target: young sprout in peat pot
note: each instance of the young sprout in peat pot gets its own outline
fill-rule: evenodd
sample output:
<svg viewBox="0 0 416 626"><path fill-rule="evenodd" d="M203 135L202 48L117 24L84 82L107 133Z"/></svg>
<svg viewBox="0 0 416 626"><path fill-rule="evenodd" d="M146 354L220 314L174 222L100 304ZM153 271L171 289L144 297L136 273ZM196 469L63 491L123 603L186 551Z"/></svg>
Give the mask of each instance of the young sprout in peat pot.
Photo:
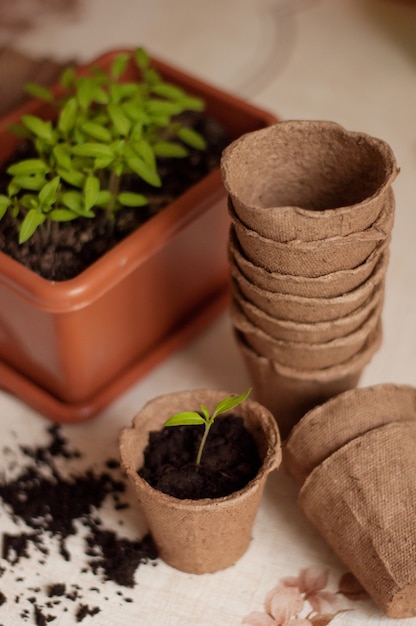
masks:
<svg viewBox="0 0 416 626"><path fill-rule="evenodd" d="M186 411L177 413L172 416L165 422L164 426L202 425L204 425L204 432L199 447L196 459L196 466L200 465L203 452L210 429L216 417L225 413L231 410L246 400L252 389L250 388L239 396L231 396L224 399L217 404L211 415L205 404L200 406L200 413L195 411Z"/></svg>

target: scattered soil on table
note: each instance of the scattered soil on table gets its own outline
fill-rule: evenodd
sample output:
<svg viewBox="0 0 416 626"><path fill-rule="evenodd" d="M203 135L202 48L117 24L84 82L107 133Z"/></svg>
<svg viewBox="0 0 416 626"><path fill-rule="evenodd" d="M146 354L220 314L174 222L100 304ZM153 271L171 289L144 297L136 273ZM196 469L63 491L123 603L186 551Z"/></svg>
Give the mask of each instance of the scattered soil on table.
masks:
<svg viewBox="0 0 416 626"><path fill-rule="evenodd" d="M201 463L198 467L195 462L204 427L199 425L167 427L161 430L150 433L149 442L144 454L144 466L138 473L154 487L165 493L181 499L217 498L225 496L242 488L255 477L261 466L261 462L254 439L244 425L242 418L230 414L216 419L211 427L203 453Z"/></svg>
<svg viewBox="0 0 416 626"><path fill-rule="evenodd" d="M16 523L16 530L23 527L22 531L15 534L3 533L2 538L3 547L1 556L5 565L12 571L22 559L35 560L36 568L47 567L46 561L53 541L57 542L62 558L67 561L73 560L67 539L76 534L80 523L85 530L83 537L86 562L80 565L80 573L89 571L97 575L99 581L111 581L120 587L131 588L135 586L135 573L140 564L155 562L158 553L149 534L140 540L134 541L118 535L112 530L106 529L102 512L104 501L111 502L114 510L122 510L130 506L122 499L127 485L116 460L108 459L101 471L89 469L79 474L72 472L69 466L65 475L58 467L57 459L70 461L81 456L79 451L70 448L59 427L52 426L48 431L50 439L47 445L33 448L21 447L26 462L19 473L8 479L0 475L0 497L11 518ZM74 602L75 622L81 622L85 617L97 615L101 609L83 600L101 592L99 587L86 589L57 580L52 580L47 589L29 588L23 593L7 598L3 590L0 595L0 606L13 601L22 608L26 599L34 609L21 608L20 616L25 620L33 619L36 626L43 626L56 619L53 608L59 606L63 600ZM0 577L6 572L4 567L0 572ZM132 599L121 596L126 602ZM6 458L8 449L3 449Z"/></svg>
<svg viewBox="0 0 416 626"><path fill-rule="evenodd" d="M113 223L106 218L104 211L98 212L94 219L82 218L72 221L55 224L47 246L42 242L40 229L24 244L19 245L17 231L9 213L0 222L0 250L48 280L60 281L72 278L80 273L117 244L147 221L219 165L222 151L229 142L225 129L220 123L203 113L195 112L188 112L181 116L184 124L195 129L203 135L207 142L207 149L203 151L189 148L189 156L182 158L158 159L158 171L163 183L160 189L152 187L134 175L126 178L126 186L122 189L144 194L148 199L148 205L138 208L123 208L117 212ZM23 144L20 149L9 162L18 159L33 157L27 145ZM10 178L4 171L0 171L0 193L5 193Z"/></svg>

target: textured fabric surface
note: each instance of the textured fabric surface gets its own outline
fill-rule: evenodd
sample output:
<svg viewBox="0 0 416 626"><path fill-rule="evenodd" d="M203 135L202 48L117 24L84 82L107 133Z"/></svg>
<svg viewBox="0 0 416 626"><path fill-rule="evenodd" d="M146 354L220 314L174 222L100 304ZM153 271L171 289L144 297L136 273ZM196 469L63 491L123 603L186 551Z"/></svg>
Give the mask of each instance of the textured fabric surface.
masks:
<svg viewBox="0 0 416 626"><path fill-rule="evenodd" d="M36 26L20 33L7 26L0 27L0 41L35 61L47 58L60 65L75 59L86 62L110 47L144 44L152 53L259 104L284 119L327 119L386 140L394 149L401 172L394 184L396 216L391 243L383 312L383 343L360 377L361 386L383 382L414 384L416 332L416 294L413 271L416 266L415 158L416 56L415 44L416 14L414 3L396 0L213 0L209 2L154 0L78 0L78 14L72 19L52 10L52 0L16 0L4 3L7 15L16 14L19 6L36 8ZM0 625L41 624L42 614L61 626L149 626L235 626L242 623L275 626L301 619L302 626L315 622L337 626L397 626L400 622L386 617L347 573L348 568L303 514L297 503L298 487L282 468L268 480L247 553L234 567L213 575L194 576L178 572L159 561L139 565L134 571L134 585L129 588L104 578L104 569L94 573L87 562L101 558L86 554L86 538L91 530L78 519L75 533L66 540L70 560L64 559L58 538L42 533L26 544L27 557L4 559L4 534L21 536L33 531L0 501ZM124 480L118 469L108 469L107 460L116 456L119 431L148 400L162 392L204 387L240 392L251 384L233 334L229 316L225 314L210 329L151 373L92 422L61 429L65 439L82 454L79 459L60 458L59 467L65 477L91 468L99 475L109 471L113 479ZM0 474L13 478L21 474L30 462L22 447L43 447L50 439L48 421L2 390L0 394ZM119 537L137 541L147 531L133 492L127 489L116 507L111 495L93 514L105 531L116 531ZM66 583L65 596L48 596L54 583ZM406 626L416 626L416 617L407 619ZM1 99L9 93L0 83ZM295 383L292 398L302 389Z"/></svg>

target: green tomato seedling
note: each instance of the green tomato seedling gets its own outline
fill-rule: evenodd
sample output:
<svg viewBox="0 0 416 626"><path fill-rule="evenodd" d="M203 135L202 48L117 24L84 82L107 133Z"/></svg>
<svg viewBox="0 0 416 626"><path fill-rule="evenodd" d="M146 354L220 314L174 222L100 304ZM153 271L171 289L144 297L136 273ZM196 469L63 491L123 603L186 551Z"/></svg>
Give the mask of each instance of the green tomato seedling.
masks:
<svg viewBox="0 0 416 626"><path fill-rule="evenodd" d="M231 410L246 400L252 389L250 388L239 396L231 396L224 399L217 404L211 416L205 404L200 406L200 413L193 411L186 411L174 414L165 422L164 426L199 425L204 424L204 431L197 454L196 465L200 465L205 444L211 427L216 417Z"/></svg>
<svg viewBox="0 0 416 626"><path fill-rule="evenodd" d="M158 158L183 158L189 154L188 148L204 151L207 141L195 130L182 123L180 115L186 111L204 111L205 104L202 100L169 83L152 67L150 58L142 47L129 54L116 55L108 74L95 66L88 75L79 76L71 69L66 70L60 79L63 95L35 84L28 84L27 92L55 106L57 119L46 120L34 115L23 115L19 124L10 126L10 130L30 143L35 154L34 158L26 158L9 166L7 172L10 178L6 193L0 194L0 221L7 213L15 224L21 244L30 239L38 229L44 244L48 245L51 233L60 223L80 218L95 218L97 212L104 210L109 224L113 223L116 212L124 207L141 208L149 202L144 194L124 190L126 177L134 175L152 187L162 187L162 181L158 169ZM137 80L127 81L122 79L129 63L138 68L140 76Z"/></svg>

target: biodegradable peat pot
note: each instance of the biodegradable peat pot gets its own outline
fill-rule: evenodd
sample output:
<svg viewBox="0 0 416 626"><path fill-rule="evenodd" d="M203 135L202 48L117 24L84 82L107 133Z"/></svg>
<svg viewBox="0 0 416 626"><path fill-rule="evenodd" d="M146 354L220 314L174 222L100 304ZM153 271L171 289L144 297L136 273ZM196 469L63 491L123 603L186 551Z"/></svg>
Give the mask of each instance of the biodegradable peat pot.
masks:
<svg viewBox="0 0 416 626"><path fill-rule="evenodd" d="M239 245L233 228L231 227L228 248L230 263L234 264L247 280L261 289L268 291L297 296L309 297L330 298L343 295L355 289L364 283L371 275L382 254L389 255L389 249L390 237L361 264L355 268L331 273L315 278L290 275L276 272L271 272L260 266L256 265L244 256Z"/></svg>
<svg viewBox="0 0 416 626"><path fill-rule="evenodd" d="M416 512L416 421L391 422L373 429L355 438L332 454L313 470L302 486L299 496L299 503L304 513L358 580L381 610L394 619L416 616L416 533L414 520Z"/></svg>
<svg viewBox="0 0 416 626"><path fill-rule="evenodd" d="M394 222L394 204L393 199L380 214L375 222L364 231L355 232L345 236L336 236L314 241L306 241L299 239L284 243L275 241L268 237L262 235L244 225L230 209L230 213L237 239L245 256L253 263L262 267L271 272L315 278L339 271L353 269L365 262L371 254L379 250L391 233Z"/></svg>
<svg viewBox="0 0 416 626"><path fill-rule="evenodd" d="M147 445L150 431L160 430L171 415L183 411L197 411L203 403L211 412L218 402L230 394L209 390L193 390L168 394L154 399L144 406L134 419L133 426L122 431L120 439L120 452L122 466L134 487L161 558L170 565L183 571L199 574L217 571L231 566L245 553L250 542L254 520L268 474L279 466L281 459L280 438L275 419L268 410L253 400L248 399L231 411L244 419L244 424L254 437L262 463L259 473L243 488L225 497L199 500L182 500L163 493L154 488L137 473L144 463L144 451Z"/></svg>
<svg viewBox="0 0 416 626"><path fill-rule="evenodd" d="M310 323L330 321L349 314L356 310L370 299L379 298L379 293L384 291L385 277L388 265L388 255L383 254L378 263L373 273L365 282L355 289L340 296L329 298L310 297L297 296L264 290L247 280L235 266L230 265L231 283L231 289L237 300L242 296L251 302L263 311L271 316L293 321Z"/></svg>
<svg viewBox="0 0 416 626"><path fill-rule="evenodd" d="M246 342L256 353L279 363L296 369L311 370L318 370L339 365L349 360L362 349L374 332L380 321L381 308L375 310L360 328L345 336L328 341L312 343L275 339L249 321L244 314L236 308L232 308L231 317L234 327L243 335Z"/></svg>
<svg viewBox="0 0 416 626"><path fill-rule="evenodd" d="M363 133L349 132L336 123L324 121L283 121L267 129L244 135L231 144L224 152L221 163L223 180L236 213L245 226L270 239L282 242L297 240L309 241L346 236L369 228L375 222L382 209L393 199L389 194L391 185L398 172L395 158L390 147L383 141Z"/></svg>
<svg viewBox="0 0 416 626"><path fill-rule="evenodd" d="M291 368L258 354L250 348L239 333L235 330L235 339L253 386L253 390L256 400L269 409L276 418L282 438L285 440L293 428L308 411L335 396L350 389L354 389L358 384L363 370L380 346L382 339L382 329L377 326L377 332L369 340L362 350L345 363L328 368L317 370L307 370Z"/></svg>
<svg viewBox="0 0 416 626"><path fill-rule="evenodd" d="M348 315L330 321L318 322L297 322L290 320L285 320L269 315L243 297L234 297L231 306L231 315L233 318L234 308L240 309L252 323L275 339L313 344L314 343L331 341L337 338L346 336L361 327L376 310L380 313L383 305L383 291L379 290L374 297L368 299L365 303Z"/></svg>
<svg viewBox="0 0 416 626"><path fill-rule="evenodd" d="M284 463L289 472L296 480L303 482L316 467L345 444L373 429L388 423L416 419L416 389L408 385L381 384L347 391L308 412L294 428L284 446L283 455Z"/></svg>
<svg viewBox="0 0 416 626"><path fill-rule="evenodd" d="M0 251L0 378L2 387L20 397L42 413L57 421L79 421L95 415L125 389L211 320L227 303L228 269L226 247L229 224L225 195L219 167L75 278L58 283L45 280ZM154 59L153 64L165 79L204 99L209 113L223 123L233 138L275 122L273 116ZM19 120L22 114L29 113L47 118L51 113L49 106L34 99L0 122L0 158L4 162L13 152L20 141L6 130L8 125ZM92 64L107 69L120 50L99 58Z"/></svg>

